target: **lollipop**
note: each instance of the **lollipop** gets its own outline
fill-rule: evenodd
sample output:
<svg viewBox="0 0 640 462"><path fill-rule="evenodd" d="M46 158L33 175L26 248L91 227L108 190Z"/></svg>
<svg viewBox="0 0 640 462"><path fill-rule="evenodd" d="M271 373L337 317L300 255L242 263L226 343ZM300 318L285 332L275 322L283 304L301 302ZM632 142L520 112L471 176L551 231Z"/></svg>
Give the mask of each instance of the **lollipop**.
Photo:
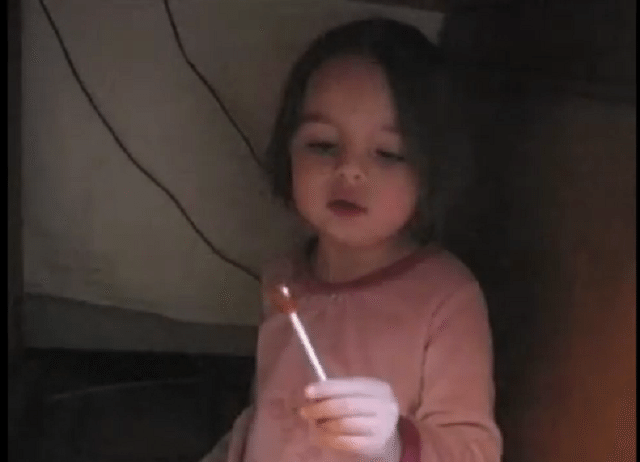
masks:
<svg viewBox="0 0 640 462"><path fill-rule="evenodd" d="M319 380L324 381L328 379L310 342L305 330L296 312L297 306L287 286L282 284L277 286L271 295L272 304L284 313L289 315L290 320L296 333Z"/></svg>

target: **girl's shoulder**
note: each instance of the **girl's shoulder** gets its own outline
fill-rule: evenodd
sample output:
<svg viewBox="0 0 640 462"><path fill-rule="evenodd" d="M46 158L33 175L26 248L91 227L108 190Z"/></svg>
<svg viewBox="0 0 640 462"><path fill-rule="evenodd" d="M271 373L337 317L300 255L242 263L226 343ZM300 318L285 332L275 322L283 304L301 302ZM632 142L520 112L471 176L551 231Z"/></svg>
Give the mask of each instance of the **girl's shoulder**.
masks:
<svg viewBox="0 0 640 462"><path fill-rule="evenodd" d="M456 255L439 245L431 244L423 251L423 257L409 270L400 275L388 284L384 285L387 291L403 294L404 299L428 301L435 304L450 298L456 294L471 289L480 293L482 292L477 279L468 266Z"/></svg>
<svg viewBox="0 0 640 462"><path fill-rule="evenodd" d="M477 282L476 277L470 268L457 256L445 248L438 244L430 244L425 249L424 254L425 256L414 269L418 275L428 279L435 279L442 283L446 283L456 285L466 285Z"/></svg>

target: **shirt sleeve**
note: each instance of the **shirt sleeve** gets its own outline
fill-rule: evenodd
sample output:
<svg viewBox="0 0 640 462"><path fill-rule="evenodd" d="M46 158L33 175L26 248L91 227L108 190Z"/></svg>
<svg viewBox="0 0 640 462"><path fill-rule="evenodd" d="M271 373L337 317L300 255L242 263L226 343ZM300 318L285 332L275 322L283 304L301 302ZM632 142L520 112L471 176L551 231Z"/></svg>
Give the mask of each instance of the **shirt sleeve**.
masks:
<svg viewBox="0 0 640 462"><path fill-rule="evenodd" d="M502 450L502 438L494 418L495 389L493 377L493 356L491 335L485 298L477 282L473 282L458 290L441 304L433 315L424 351L423 368L420 403L415 412L408 419L414 426L419 436L419 458L413 459L423 462L500 462Z"/></svg>

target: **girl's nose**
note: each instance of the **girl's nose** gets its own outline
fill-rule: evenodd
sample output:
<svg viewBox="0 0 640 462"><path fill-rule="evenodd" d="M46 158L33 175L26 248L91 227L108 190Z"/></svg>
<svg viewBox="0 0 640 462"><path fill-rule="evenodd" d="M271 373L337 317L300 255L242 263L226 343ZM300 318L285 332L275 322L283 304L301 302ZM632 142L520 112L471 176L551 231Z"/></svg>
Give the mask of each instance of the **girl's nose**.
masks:
<svg viewBox="0 0 640 462"><path fill-rule="evenodd" d="M338 175L342 177L347 183L355 183L359 182L363 180L365 176L363 169L363 167L359 161L352 156L344 155L339 156L339 162L337 167L337 171Z"/></svg>

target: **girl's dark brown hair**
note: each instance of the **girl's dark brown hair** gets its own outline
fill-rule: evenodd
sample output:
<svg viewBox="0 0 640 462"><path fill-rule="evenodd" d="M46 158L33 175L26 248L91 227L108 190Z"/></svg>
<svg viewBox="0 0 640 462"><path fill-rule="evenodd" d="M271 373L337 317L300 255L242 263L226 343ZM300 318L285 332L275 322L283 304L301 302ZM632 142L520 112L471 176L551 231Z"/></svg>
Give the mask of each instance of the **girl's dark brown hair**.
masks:
<svg viewBox="0 0 640 462"><path fill-rule="evenodd" d="M383 70L388 80L397 110L399 128L402 134L407 158L418 173L420 180L420 193L415 219L407 226L411 236L422 244L432 239L444 206L442 168L447 153L445 147L446 120L443 94L444 90L445 63L439 49L434 45L416 28L390 19L375 18L351 22L333 29L316 39L293 66L284 89L281 106L278 112L271 138L266 150L266 161L274 195L281 198L289 207L292 202L292 183L289 144L300 123L301 110L309 77L328 59L342 55L355 55L373 59Z"/></svg>

